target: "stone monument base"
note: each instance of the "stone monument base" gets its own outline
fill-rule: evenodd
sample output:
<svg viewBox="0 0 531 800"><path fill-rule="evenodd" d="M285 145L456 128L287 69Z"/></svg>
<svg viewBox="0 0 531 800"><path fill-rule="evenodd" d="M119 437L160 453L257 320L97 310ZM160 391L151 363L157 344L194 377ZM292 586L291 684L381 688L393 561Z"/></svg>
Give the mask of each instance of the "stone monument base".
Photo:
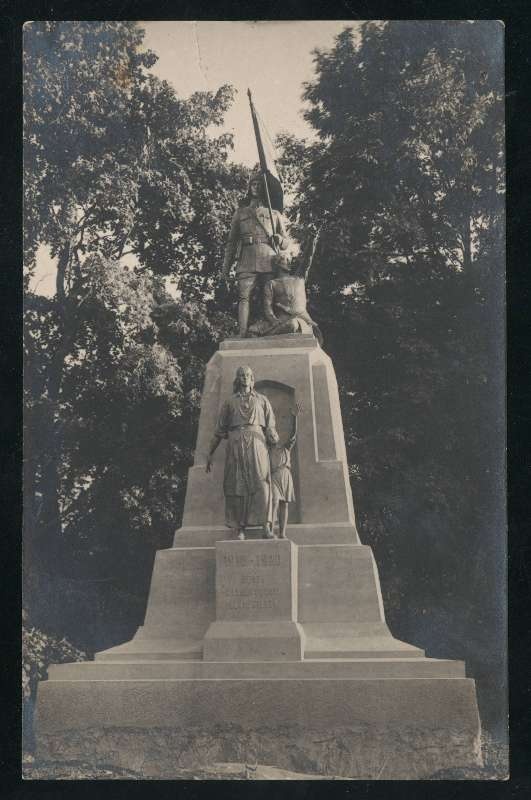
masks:
<svg viewBox="0 0 531 800"><path fill-rule="evenodd" d="M167 663L165 671L155 664L99 664L93 672L90 664L73 664L61 670L61 680L54 680L53 668L48 682L42 685L38 758L87 761L134 769L147 777L172 778L178 768L201 768L213 762L239 762L270 765L284 769L359 779L427 779L442 768L480 765L479 723L475 701L474 681L459 676L460 663L411 659L408 663L372 662L364 660L331 664L280 662L234 664L209 662ZM254 677L268 672L290 677ZM385 675L389 677L345 677L349 675ZM412 677L390 677L395 671ZM217 673L225 677L198 677Z"/></svg>
<svg viewBox="0 0 531 800"><path fill-rule="evenodd" d="M376 726L371 723L327 731L275 726L249 730L240 726L222 725L188 729L176 728L124 729L115 727L89 729L68 734L49 734L43 739L39 752L46 760L85 761L96 767L100 765L131 769L148 779L172 780L179 777L179 770L186 769L202 771L213 764L241 763L252 766L258 764L294 772L356 780L428 780L442 769L448 769L448 764L469 768L473 765L481 765L479 744L458 731L442 731L437 727Z"/></svg>
<svg viewBox="0 0 531 800"><path fill-rule="evenodd" d="M177 553L167 550L151 596L151 605L142 634L127 644L96 655L96 661L50 666L48 680L39 685L37 721L38 757L83 760L132 769L148 777L171 778L174 771L221 761L259 763L289 770L364 779L426 779L440 769L480 765L480 727L473 680L465 678L464 662L426 658L420 649L394 639L385 624L378 593L378 583L370 549L361 545L299 546L288 540L218 541L215 548L183 548ZM210 617L202 616L203 633L200 641L169 637L157 639L178 596L189 595L194 581L205 573L212 576L213 601ZM171 581L162 578L168 558L172 564ZM206 598L196 591L194 602L207 608ZM175 563L186 565L179 581ZM322 583L323 569L331 579Z"/></svg>
<svg viewBox="0 0 531 800"><path fill-rule="evenodd" d="M174 547L157 553L144 623L132 640L96 655L95 661L50 667L48 680L39 684L36 711L38 757L81 760L127 767L148 777L173 778L179 768L202 768L215 762L259 763L293 771L365 779L427 779L439 770L480 765L480 728L474 681L466 677L463 662L427 658L421 648L394 638L386 623L377 569L370 547L361 544L356 530L336 378L331 361L311 335L295 335L258 340L226 340L209 362L205 378L194 466L190 468L182 527L176 534ZM267 395L274 409L278 433L283 443L291 433L293 404L302 404L292 462L296 501L291 504L287 540L257 540L253 532L247 541L225 541L222 447L216 451L211 472L205 470L209 444L222 401L231 393L236 369L243 364L251 366L257 378L256 390Z"/></svg>

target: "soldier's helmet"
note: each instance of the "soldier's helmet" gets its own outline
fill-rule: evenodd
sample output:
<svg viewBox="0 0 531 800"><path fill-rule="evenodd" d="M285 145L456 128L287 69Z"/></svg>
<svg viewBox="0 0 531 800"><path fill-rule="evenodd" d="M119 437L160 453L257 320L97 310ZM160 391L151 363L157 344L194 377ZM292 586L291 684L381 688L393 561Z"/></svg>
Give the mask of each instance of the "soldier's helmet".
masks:
<svg viewBox="0 0 531 800"><path fill-rule="evenodd" d="M249 177L248 188L250 188L251 183L255 181L260 181L261 185L263 181L262 174L261 170L258 168L254 168Z"/></svg>
<svg viewBox="0 0 531 800"><path fill-rule="evenodd" d="M260 192L262 201L265 203L265 199L263 187L263 178L262 173L259 168L255 168L251 173L249 177L246 194L242 201L240 201L240 205L249 205L252 198L250 191L251 184L255 181L260 181Z"/></svg>

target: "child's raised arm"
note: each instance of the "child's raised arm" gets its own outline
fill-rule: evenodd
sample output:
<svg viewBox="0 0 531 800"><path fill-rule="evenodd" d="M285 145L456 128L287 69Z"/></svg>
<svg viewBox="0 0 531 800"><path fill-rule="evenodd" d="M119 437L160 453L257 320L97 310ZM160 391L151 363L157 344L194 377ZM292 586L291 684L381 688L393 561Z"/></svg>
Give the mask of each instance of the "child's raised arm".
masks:
<svg viewBox="0 0 531 800"><path fill-rule="evenodd" d="M298 402L296 402L295 407L291 412L292 418L292 430L288 441L285 445L290 451L296 442L298 426L298 415L303 412L302 405Z"/></svg>

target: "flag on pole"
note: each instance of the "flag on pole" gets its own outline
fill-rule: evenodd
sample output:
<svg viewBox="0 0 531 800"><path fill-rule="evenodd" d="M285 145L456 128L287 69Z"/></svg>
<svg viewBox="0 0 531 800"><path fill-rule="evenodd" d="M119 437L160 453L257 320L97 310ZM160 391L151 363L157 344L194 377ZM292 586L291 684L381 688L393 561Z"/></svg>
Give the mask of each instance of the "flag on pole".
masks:
<svg viewBox="0 0 531 800"><path fill-rule="evenodd" d="M257 144L260 166L262 172L266 179L272 208L282 213L284 208L283 190L275 163L276 157L275 150L264 124L255 108L250 90L248 88L248 94L254 130Z"/></svg>

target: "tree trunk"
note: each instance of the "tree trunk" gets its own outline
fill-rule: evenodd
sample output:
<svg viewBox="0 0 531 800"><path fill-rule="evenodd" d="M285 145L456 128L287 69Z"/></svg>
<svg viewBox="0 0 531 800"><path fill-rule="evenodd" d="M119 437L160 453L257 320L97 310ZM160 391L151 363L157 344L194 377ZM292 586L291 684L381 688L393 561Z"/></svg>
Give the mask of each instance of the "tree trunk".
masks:
<svg viewBox="0 0 531 800"><path fill-rule="evenodd" d="M37 537L38 527L37 521L38 517L36 476L38 454L34 452L31 437L33 426L30 420L32 411L25 409L24 414L25 420L24 435L23 476L23 528L22 551L23 575L23 605L30 606L38 591L36 580L39 562Z"/></svg>
<svg viewBox="0 0 531 800"><path fill-rule="evenodd" d="M463 269L466 275L470 275L471 271L472 260L471 227L471 221L470 216L468 216L463 231Z"/></svg>
<svg viewBox="0 0 531 800"><path fill-rule="evenodd" d="M76 325L65 289L65 277L70 258L70 244L67 244L61 252L58 262L55 300L57 304L60 338L57 348L52 357L45 382L43 402L47 407L47 412L44 416L46 420L46 449L42 455L40 489L42 496L42 507L39 515L38 548L41 558L52 567L56 568L60 558L62 529L60 509L60 468L62 453L62 439L59 412L59 401L66 357L70 351L75 337Z"/></svg>

